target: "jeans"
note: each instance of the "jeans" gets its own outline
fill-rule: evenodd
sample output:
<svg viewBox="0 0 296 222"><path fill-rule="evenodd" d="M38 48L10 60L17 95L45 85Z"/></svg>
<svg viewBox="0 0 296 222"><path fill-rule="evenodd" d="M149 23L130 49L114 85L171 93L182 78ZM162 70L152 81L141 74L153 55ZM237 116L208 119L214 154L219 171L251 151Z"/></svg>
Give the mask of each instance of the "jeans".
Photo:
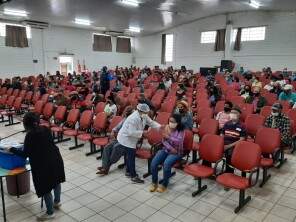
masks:
<svg viewBox="0 0 296 222"><path fill-rule="evenodd" d="M109 170L112 164L116 163L121 157L125 155L126 151L126 147L122 146L115 140L114 140L105 147L103 151L102 158L102 167L103 165L104 169Z"/></svg>
<svg viewBox="0 0 296 222"><path fill-rule="evenodd" d="M164 150L159 150L152 160L151 165L152 183L157 184L158 182L158 165L163 164L163 180L162 185L165 187L167 187L169 182L169 179L171 175L171 169L176 162L183 158L179 155L175 154L170 154Z"/></svg>
<svg viewBox="0 0 296 222"><path fill-rule="evenodd" d="M234 173L234 168L230 167L229 164L231 164L231 159L233 151L233 148L234 147L230 148L224 151L224 155L226 160L226 168L225 172L228 173Z"/></svg>
<svg viewBox="0 0 296 222"><path fill-rule="evenodd" d="M46 194L43 196L46 206L47 210L47 214L50 215L52 215L54 213L53 206L54 203L58 203L60 202L61 190L61 184L58 184L54 189L54 201L53 198L52 193L50 192Z"/></svg>
<svg viewBox="0 0 296 222"><path fill-rule="evenodd" d="M130 173L131 178L133 178L137 176L135 168L135 163L136 149L134 148L130 148L126 147L126 170L129 174Z"/></svg>

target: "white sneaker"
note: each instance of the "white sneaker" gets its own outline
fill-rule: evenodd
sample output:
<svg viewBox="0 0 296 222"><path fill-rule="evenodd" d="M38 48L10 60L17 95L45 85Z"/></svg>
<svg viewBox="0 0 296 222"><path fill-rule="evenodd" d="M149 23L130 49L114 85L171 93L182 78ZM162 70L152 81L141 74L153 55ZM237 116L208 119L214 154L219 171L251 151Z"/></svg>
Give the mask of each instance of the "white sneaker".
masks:
<svg viewBox="0 0 296 222"><path fill-rule="evenodd" d="M37 216L37 221L44 221L51 220L55 218L55 214L54 213L50 215L46 213L43 213Z"/></svg>
<svg viewBox="0 0 296 222"><path fill-rule="evenodd" d="M53 207L56 209L60 209L61 205L62 205L60 201L59 203L54 203Z"/></svg>

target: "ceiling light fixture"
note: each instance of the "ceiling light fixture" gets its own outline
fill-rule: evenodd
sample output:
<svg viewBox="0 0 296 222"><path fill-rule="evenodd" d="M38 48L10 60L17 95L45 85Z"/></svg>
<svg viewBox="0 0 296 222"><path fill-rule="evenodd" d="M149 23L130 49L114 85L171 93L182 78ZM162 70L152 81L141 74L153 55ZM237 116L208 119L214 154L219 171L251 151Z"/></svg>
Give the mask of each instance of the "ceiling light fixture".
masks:
<svg viewBox="0 0 296 222"><path fill-rule="evenodd" d="M5 9L4 10L4 14L9 15L24 17L26 17L28 14L26 11L22 10Z"/></svg>
<svg viewBox="0 0 296 222"><path fill-rule="evenodd" d="M129 5L129 6L138 7L139 6L139 2L136 0L122 0L122 2L121 0L122 4Z"/></svg>
<svg viewBox="0 0 296 222"><path fill-rule="evenodd" d="M129 29L130 32L140 33L141 31L142 30L138 27L134 27L130 26Z"/></svg>
<svg viewBox="0 0 296 222"><path fill-rule="evenodd" d="M85 19L81 19L75 18L75 22L76 24L89 26L91 22L90 21Z"/></svg>
<svg viewBox="0 0 296 222"><path fill-rule="evenodd" d="M260 3L256 2L258 1L250 0L249 4L252 8L253 7L257 9L260 8Z"/></svg>

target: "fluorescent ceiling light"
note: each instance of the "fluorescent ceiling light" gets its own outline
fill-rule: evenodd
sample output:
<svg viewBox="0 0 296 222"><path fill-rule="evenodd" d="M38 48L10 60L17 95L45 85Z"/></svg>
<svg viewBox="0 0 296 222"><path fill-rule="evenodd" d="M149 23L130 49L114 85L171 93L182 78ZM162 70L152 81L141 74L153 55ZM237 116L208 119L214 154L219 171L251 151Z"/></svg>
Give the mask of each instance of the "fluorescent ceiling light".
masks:
<svg viewBox="0 0 296 222"><path fill-rule="evenodd" d="M88 20L84 19L80 19L76 18L75 21L76 24L89 26L91 22Z"/></svg>
<svg viewBox="0 0 296 222"><path fill-rule="evenodd" d="M250 0L249 5L257 9L260 8L260 4L256 1L252 0Z"/></svg>
<svg viewBox="0 0 296 222"><path fill-rule="evenodd" d="M5 9L4 10L4 14L9 15L17 16L26 17L28 14L26 11L22 10Z"/></svg>
<svg viewBox="0 0 296 222"><path fill-rule="evenodd" d="M131 32L140 33L141 31L142 30L138 27L129 27L129 31Z"/></svg>
<svg viewBox="0 0 296 222"><path fill-rule="evenodd" d="M122 2L121 0L122 4L129 5L129 6L138 7L139 6L139 2L136 0L122 0Z"/></svg>

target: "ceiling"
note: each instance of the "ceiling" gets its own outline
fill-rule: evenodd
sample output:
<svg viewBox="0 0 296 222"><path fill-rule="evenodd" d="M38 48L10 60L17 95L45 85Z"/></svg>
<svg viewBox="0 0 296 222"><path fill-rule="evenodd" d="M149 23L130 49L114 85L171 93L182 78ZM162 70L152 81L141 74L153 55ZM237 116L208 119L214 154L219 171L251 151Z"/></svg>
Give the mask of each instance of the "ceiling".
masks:
<svg viewBox="0 0 296 222"><path fill-rule="evenodd" d="M257 10L248 4L249 0L138 0L142 3L137 7L129 7L121 3L120 0L13 0L0 6L0 18L9 19L17 19L13 17L4 16L1 12L6 8L11 9L24 10L30 13L26 19L48 22L53 25L69 26L83 28L83 26L77 25L73 22L75 18L80 18L92 20L92 28L97 27L106 27L107 30L119 31L123 31L130 26L139 26L142 30L141 34L144 35L162 31L162 30L204 17L223 13L252 10ZM257 0L261 5L261 10L296 10L296 0Z"/></svg>

